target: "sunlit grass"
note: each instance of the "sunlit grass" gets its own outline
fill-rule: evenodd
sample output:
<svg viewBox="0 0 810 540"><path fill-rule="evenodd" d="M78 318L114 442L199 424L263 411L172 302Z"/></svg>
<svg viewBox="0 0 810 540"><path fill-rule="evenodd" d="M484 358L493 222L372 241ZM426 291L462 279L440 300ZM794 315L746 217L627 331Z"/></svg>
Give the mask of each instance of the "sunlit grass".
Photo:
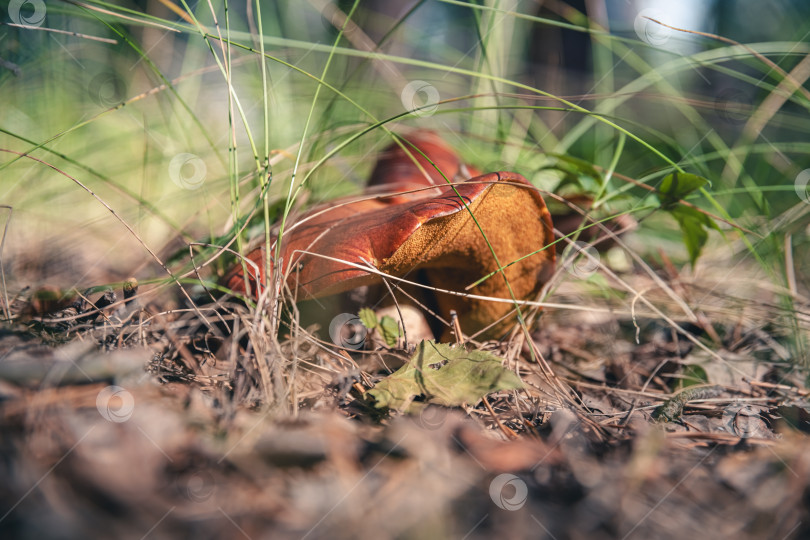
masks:
<svg viewBox="0 0 810 540"><path fill-rule="evenodd" d="M52 34L40 29L2 27L0 56L20 66L20 77L8 70L1 73L0 147L43 160L87 185L116 215L57 172L24 156L4 153L0 159L0 202L15 207L3 261L31 249L87 252L117 281L136 271L169 281L143 245L168 262L173 275L190 272L187 244L200 240L244 253L251 242L262 242L270 250L290 211L361 191L377 151L411 126L436 130L476 167L517 170L545 192L589 192L600 216L629 213L641 221L631 246L638 257L658 264L661 249L690 277L699 280L701 260L693 270L674 220L639 183L655 189L667 174L680 170L704 176L710 183L687 201L717 217L720 231L710 231L704 254L735 253L728 262L730 280L739 261L757 264L768 283L780 292L780 321L796 361L806 359L806 323L793 314L805 303L809 275L799 260L807 245L807 202L796 193L797 178L810 164L805 138L809 107L804 60L810 52L800 17L794 28L768 40L742 44L667 29L662 43L647 44L632 32L635 12L620 21L622 28L604 29L602 20L566 8L558 13L515 12L500 5L481 6L459 2L426 3L398 16L369 13L361 3L328 7L326 17L309 4L244 7L178 4L146 14L136 8L91 1L85 4L49 3L43 27L68 30L83 36ZM576 33L591 40L587 74L563 66L537 74L530 37L551 29ZM403 88L422 80L434 94L421 92L403 104ZM227 256L213 263L210 285L234 258ZM193 247L204 260L216 250ZM458 31L439 40L436 28ZM29 284L23 280L10 286L18 290ZM609 279L602 286L622 288Z"/></svg>

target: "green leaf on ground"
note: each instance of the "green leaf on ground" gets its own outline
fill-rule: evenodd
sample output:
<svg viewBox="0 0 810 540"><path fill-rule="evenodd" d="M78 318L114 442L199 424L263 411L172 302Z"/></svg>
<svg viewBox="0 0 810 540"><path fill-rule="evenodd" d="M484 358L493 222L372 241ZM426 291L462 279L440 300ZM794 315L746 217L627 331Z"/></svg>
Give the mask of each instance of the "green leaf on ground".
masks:
<svg viewBox="0 0 810 540"><path fill-rule="evenodd" d="M400 328L397 320L392 317L385 315L380 320L377 328L385 342L389 347L393 347L397 345L400 335Z"/></svg>
<svg viewBox="0 0 810 540"><path fill-rule="evenodd" d="M376 406L414 413L429 403L450 406L458 406L464 403L475 404L483 397L496 391L520 388L524 385L515 373L503 367L501 359L490 353L482 351L468 351L460 347L452 348L448 345L426 340L419 344L413 356L407 364L378 384L368 392L376 401ZM423 399L419 402L413 402L418 397Z"/></svg>
<svg viewBox="0 0 810 540"><path fill-rule="evenodd" d="M375 312L369 308L361 308L358 313L358 316L363 325L369 330L377 330L387 345L390 347L396 346L401 335L400 328L397 320L392 317L385 315L379 321Z"/></svg>
<svg viewBox="0 0 810 540"><path fill-rule="evenodd" d="M368 308L361 308L358 313L358 316L363 325L369 330L372 330L377 327L378 323L376 313L372 309Z"/></svg>
<svg viewBox="0 0 810 540"><path fill-rule="evenodd" d="M700 385L704 385L709 383L709 378L705 369L699 365L695 364L689 364L684 366L680 378L677 379L677 383L675 386L675 390L681 390L691 386Z"/></svg>

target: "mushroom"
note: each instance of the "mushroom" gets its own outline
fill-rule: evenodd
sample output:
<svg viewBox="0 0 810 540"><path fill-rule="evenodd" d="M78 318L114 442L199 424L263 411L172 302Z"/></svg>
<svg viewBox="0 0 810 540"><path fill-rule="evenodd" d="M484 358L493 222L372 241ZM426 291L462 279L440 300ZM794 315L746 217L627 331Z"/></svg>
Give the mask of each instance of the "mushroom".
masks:
<svg viewBox="0 0 810 540"><path fill-rule="evenodd" d="M494 302L480 297L527 299L537 295L554 270L555 250L549 247L554 239L551 217L538 190L518 173L498 172L481 175L449 186L443 177L453 180L469 171L452 151L435 135L429 133L412 136L404 145L406 149L392 147L384 151L371 176L370 192L383 188L396 194L350 202L334 202L312 209L288 229L282 241L283 272L291 289L297 292L298 299L319 298L382 282L379 272L420 282L436 289L435 304L442 316L456 310L462 330L473 334L497 322L515 307L511 302ZM243 266L238 265L224 277L224 283L234 291L245 292ZM259 267L259 276L251 275L251 290L262 287L264 251L259 247L247 256ZM507 317L489 331L488 335L495 336L507 329L514 319ZM466 287L499 268L495 257L505 269L465 292ZM412 148L411 144L428 156L435 166ZM461 294L447 294L443 290L454 291ZM406 154L413 152L415 161Z"/></svg>
<svg viewBox="0 0 810 540"><path fill-rule="evenodd" d="M472 167L463 163L457 154L436 134L430 131L421 131L413 134L399 144L393 143L380 153L368 183L369 192L379 186L389 191L393 189L401 191L427 186L447 187L448 180L452 182L466 179L482 174ZM431 193L423 191L416 196L424 197ZM439 193L438 189L432 193Z"/></svg>

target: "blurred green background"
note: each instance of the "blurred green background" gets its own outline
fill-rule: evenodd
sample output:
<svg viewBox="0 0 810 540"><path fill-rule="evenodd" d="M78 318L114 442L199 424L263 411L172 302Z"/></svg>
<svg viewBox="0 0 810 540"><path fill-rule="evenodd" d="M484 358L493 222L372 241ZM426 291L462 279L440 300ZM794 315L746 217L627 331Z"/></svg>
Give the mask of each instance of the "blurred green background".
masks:
<svg viewBox="0 0 810 540"><path fill-rule="evenodd" d="M252 219L242 239L263 234L265 217L274 220L287 200L290 183L304 184L296 204L309 204L360 191L377 151L391 140L385 129L402 132L415 127L437 130L473 164L486 170L505 169L520 171L543 190L591 192L604 213L630 212L643 223L633 248L653 258L660 247L681 264L689 261L678 226L651 194L627 179L654 186L677 166L710 180L705 192L693 194L689 201L750 231L744 238L722 221L708 244L761 265L763 278L779 287L789 287L785 246L792 246L796 286L807 295L807 170L810 166L808 69L810 5L800 1L611 1L543 2L374 1L232 2L190 3L161 0L115 3L18 0L2 3L0 37L0 203L13 207L13 217L3 214L7 232L2 261L11 276L26 276L13 287L56 281L59 286L103 283L137 273L163 277L143 244L166 260L194 239L224 244L247 215ZM659 25L645 16L676 27L723 36L697 35Z"/></svg>

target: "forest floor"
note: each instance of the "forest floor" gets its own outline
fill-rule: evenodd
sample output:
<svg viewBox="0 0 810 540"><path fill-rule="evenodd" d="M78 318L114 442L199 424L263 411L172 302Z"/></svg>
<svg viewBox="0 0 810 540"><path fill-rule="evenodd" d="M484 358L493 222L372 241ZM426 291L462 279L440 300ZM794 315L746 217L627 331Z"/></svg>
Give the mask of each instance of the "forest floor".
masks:
<svg viewBox="0 0 810 540"><path fill-rule="evenodd" d="M12 303L13 315L29 315L0 328L0 533L3 538L493 538L737 538L806 538L810 533L810 468L807 372L792 362L768 310L777 302L774 293L746 286L738 270L733 284L706 267L690 276L661 276L683 298L699 299L696 322L678 321L695 339L676 332L663 319L620 309L623 300L590 298L586 287L564 286L554 292L551 302L607 306L593 311L546 310L530 334L544 364L533 363L522 339L477 345L502 356L526 384L526 389L496 392L477 404L454 408L430 406L410 415L376 409L364 392L386 376L359 358L407 358L408 351L376 347L376 352L334 354L300 336L279 335L278 348L251 355L242 344L201 324L198 312L181 310L183 301L153 294L148 301L115 304L101 315L66 311L34 318L24 296ZM658 307L670 302L646 274L630 269L623 278ZM256 356L276 365L261 367Z"/></svg>

